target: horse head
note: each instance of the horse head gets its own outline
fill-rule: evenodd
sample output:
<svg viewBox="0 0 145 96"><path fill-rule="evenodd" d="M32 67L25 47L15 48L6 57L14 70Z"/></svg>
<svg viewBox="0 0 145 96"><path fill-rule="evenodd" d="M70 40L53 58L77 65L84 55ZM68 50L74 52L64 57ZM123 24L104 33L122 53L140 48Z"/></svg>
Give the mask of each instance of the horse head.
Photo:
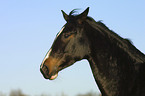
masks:
<svg viewBox="0 0 145 96"><path fill-rule="evenodd" d="M86 20L89 9L88 7L85 11L78 15L72 15L74 12L74 10L69 13L71 14L67 15L63 10L62 12L63 16L67 23L65 24L57 35L52 46L46 55L40 67L40 71L41 71L44 77L44 78L52 80L56 78L58 76L58 72L63 69L71 65L77 61L87 58L89 53L88 41L84 33L85 20Z"/></svg>

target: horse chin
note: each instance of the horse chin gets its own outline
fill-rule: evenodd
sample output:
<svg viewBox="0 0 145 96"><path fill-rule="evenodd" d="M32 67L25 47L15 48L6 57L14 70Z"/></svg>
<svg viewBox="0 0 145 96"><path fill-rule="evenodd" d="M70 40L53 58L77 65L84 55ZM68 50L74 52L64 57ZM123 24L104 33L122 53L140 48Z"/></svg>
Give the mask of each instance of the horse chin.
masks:
<svg viewBox="0 0 145 96"><path fill-rule="evenodd" d="M58 77L58 73L56 73L56 74L51 76L49 79L49 80L53 80L57 78Z"/></svg>

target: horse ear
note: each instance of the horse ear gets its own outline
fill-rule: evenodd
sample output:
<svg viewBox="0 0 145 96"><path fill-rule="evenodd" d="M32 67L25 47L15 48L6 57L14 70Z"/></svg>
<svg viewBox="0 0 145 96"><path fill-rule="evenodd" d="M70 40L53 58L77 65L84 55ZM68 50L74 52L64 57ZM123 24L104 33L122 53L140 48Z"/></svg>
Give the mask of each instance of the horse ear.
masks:
<svg viewBox="0 0 145 96"><path fill-rule="evenodd" d="M82 24L82 22L86 20L89 10L89 6L86 10L79 15L77 16L78 20L78 23L81 24Z"/></svg>
<svg viewBox="0 0 145 96"><path fill-rule="evenodd" d="M62 10L61 11L65 20L67 21L69 16Z"/></svg>

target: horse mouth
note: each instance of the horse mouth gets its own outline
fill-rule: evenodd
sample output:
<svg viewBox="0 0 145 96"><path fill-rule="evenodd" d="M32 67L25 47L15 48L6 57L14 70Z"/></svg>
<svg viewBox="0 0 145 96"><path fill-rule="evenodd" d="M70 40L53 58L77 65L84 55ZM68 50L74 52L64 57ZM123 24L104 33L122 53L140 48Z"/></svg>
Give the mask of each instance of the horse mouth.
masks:
<svg viewBox="0 0 145 96"><path fill-rule="evenodd" d="M54 72L50 74L49 73L47 66L42 66L44 67L40 68L40 70L42 74L45 79L53 80L57 78L58 76L58 72Z"/></svg>
<svg viewBox="0 0 145 96"><path fill-rule="evenodd" d="M58 73L52 74L54 75L50 75L47 73L45 74L44 72L40 72L42 73L44 78L46 79L53 80L57 78L58 77Z"/></svg>

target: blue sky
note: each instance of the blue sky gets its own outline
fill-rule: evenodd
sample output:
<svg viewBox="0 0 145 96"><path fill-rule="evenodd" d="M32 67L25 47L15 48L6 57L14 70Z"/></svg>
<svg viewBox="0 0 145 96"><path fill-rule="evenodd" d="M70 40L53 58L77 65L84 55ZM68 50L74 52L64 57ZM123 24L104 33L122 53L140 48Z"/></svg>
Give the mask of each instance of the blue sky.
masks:
<svg viewBox="0 0 145 96"><path fill-rule="evenodd" d="M145 53L145 10L144 12L145 6L145 0L122 0L118 1L110 0L57 0L59 1L53 0L50 1L46 0L0 0L0 67L0 92L7 94L9 94L10 90L15 89L21 89L25 93L31 95L42 94L40 93L52 94L52 96L58 96L63 92L69 96L73 96L78 93L85 93L90 91L99 92L97 88L89 66L89 64L86 60L80 61L76 63L72 66L60 72L58 78L53 81L45 80L41 74L39 70L40 65L45 55L51 46L56 35L64 24L66 23L63 18L60 10L64 10L67 14L73 9L78 8L82 9L78 12L81 12L90 6L89 16L93 17L96 21L101 20L112 30L121 36L125 38L129 38L138 49Z"/></svg>

